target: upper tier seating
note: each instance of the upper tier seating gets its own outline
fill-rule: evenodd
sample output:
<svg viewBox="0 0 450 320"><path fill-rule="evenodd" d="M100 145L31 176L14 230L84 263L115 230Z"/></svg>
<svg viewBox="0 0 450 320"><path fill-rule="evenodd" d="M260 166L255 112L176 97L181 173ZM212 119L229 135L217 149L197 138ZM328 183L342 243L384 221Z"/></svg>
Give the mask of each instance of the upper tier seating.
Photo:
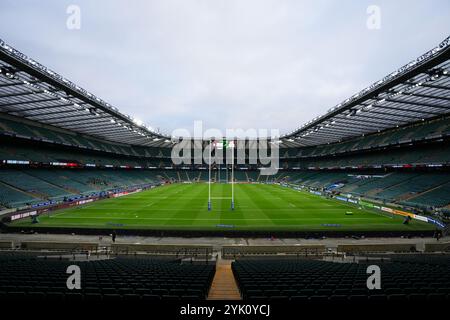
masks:
<svg viewBox="0 0 450 320"><path fill-rule="evenodd" d="M121 154L144 157L170 157L171 150L169 148L161 149L162 148L127 146L104 142L97 139L76 134L57 129L51 129L38 124L26 124L10 119L0 118L0 134L6 134L24 137L61 144L80 147L112 153Z"/></svg>
<svg viewBox="0 0 450 320"><path fill-rule="evenodd" d="M441 145L401 149L396 149L379 151L368 153L363 153L321 158L312 158L280 159L281 163L284 167L308 169L309 168L353 168L364 167L391 166L414 164L422 165L423 164L445 164L450 162L450 148L448 144Z"/></svg>
<svg viewBox="0 0 450 320"><path fill-rule="evenodd" d="M450 118L438 119L423 123L419 123L413 125L375 134L357 138L347 141L330 145L322 145L311 147L300 148L280 149L280 155L282 158L303 157L314 157L359 150L364 150L377 147L409 142L440 137L450 135Z"/></svg>

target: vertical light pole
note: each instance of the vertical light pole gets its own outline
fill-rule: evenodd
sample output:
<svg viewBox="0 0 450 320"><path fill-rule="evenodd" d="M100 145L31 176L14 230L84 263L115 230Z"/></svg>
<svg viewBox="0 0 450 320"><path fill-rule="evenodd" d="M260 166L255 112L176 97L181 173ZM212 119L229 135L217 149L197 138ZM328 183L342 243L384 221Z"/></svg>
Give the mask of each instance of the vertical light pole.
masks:
<svg viewBox="0 0 450 320"><path fill-rule="evenodd" d="M211 161L212 145L211 138L209 141L210 144L209 149L209 171L208 188L208 211L211 211L212 207L211 206Z"/></svg>
<svg viewBox="0 0 450 320"><path fill-rule="evenodd" d="M231 186L232 190L231 205L231 210L234 210L234 140L233 143L231 145L231 160L232 164L231 173Z"/></svg>

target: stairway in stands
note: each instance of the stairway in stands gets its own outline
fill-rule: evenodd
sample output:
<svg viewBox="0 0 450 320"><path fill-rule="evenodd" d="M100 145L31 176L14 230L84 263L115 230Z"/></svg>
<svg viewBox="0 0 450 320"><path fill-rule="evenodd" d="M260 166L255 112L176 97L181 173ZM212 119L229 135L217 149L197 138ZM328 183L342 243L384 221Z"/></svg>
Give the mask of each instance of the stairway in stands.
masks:
<svg viewBox="0 0 450 320"><path fill-rule="evenodd" d="M25 195L30 196L30 197L40 199L38 195L34 193L25 191L16 187L15 186L5 182L1 181L0 180L0 184L5 187L21 193Z"/></svg>
<svg viewBox="0 0 450 320"><path fill-rule="evenodd" d="M410 200L418 197L433 191L440 188L445 185L449 183L449 181L446 181L444 182L434 186L431 188L415 194L413 194L405 199L403 200Z"/></svg>
<svg viewBox="0 0 450 320"><path fill-rule="evenodd" d="M207 300L241 300L241 298L238 287L231 268L231 260L221 260L217 260L216 271L208 296Z"/></svg>

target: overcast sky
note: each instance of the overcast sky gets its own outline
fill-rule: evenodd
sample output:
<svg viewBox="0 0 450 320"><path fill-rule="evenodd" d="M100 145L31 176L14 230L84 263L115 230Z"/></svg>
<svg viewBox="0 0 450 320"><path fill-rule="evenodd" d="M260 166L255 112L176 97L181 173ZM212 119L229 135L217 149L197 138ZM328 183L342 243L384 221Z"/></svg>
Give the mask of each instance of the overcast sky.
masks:
<svg viewBox="0 0 450 320"><path fill-rule="evenodd" d="M169 133L176 128L192 129L194 120L203 120L204 127L221 129L232 128L273 128L285 133L299 126L435 46L450 34L450 0L363 1L233 0L192 0L98 1L0 0L0 37L9 44L115 106L122 112L143 120L146 124ZM81 29L69 30L65 24L69 16L65 11L70 4L78 5L81 10ZM380 29L368 29L368 5L378 5L381 11Z"/></svg>

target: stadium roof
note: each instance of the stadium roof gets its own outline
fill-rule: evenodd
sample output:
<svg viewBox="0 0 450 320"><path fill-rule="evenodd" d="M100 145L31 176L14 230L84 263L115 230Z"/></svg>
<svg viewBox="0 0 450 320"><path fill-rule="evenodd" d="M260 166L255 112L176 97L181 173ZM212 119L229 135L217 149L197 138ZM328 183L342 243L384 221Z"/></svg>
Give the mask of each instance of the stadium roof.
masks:
<svg viewBox="0 0 450 320"><path fill-rule="evenodd" d="M118 109L30 58L8 45L0 39L0 112L6 113L77 132L94 136L114 142L147 146L159 146L170 145L170 137L148 127L139 121L121 113Z"/></svg>
<svg viewBox="0 0 450 320"><path fill-rule="evenodd" d="M450 36L433 49L332 108L325 114L310 121L293 131L281 137L281 147L291 147L310 146L335 142L396 127L450 113ZM0 112L6 113L77 132L94 136L110 141L143 146L171 146L170 136L146 126L139 121L119 112L118 109L9 46L0 39Z"/></svg>
<svg viewBox="0 0 450 320"><path fill-rule="evenodd" d="M364 89L331 109L325 114L312 120L295 130L283 136L283 146L307 146L337 142L349 138L380 131L450 113L450 37L448 37L436 47L375 83Z"/></svg>

